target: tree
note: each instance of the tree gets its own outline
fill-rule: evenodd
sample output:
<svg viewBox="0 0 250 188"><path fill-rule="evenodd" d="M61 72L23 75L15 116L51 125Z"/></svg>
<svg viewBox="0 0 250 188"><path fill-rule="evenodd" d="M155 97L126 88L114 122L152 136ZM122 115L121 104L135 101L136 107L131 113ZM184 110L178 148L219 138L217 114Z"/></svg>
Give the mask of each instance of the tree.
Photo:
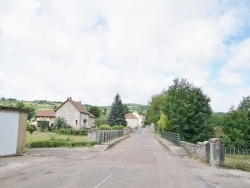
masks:
<svg viewBox="0 0 250 188"><path fill-rule="evenodd" d="M208 121L210 117L212 112L211 108L209 104L210 98L204 94L200 88L196 87L189 83L184 79L180 80L175 78L173 85L168 88L167 94L162 109L165 115L167 115L175 126L177 126L177 131L180 135L181 139L184 140L195 143L195 142L200 141L207 140L213 136L213 127L208 124Z"/></svg>
<svg viewBox="0 0 250 188"><path fill-rule="evenodd" d="M101 112L101 110L96 106L91 106L88 111L92 114L97 118L100 116Z"/></svg>
<svg viewBox="0 0 250 188"><path fill-rule="evenodd" d="M169 131L167 132L173 131L174 127L172 123L167 116L163 113L161 113L160 118L160 119L157 123L157 131L160 132Z"/></svg>
<svg viewBox="0 0 250 188"><path fill-rule="evenodd" d="M130 112L130 111L127 105L125 104L123 105L125 114L129 114Z"/></svg>
<svg viewBox="0 0 250 188"><path fill-rule="evenodd" d="M232 110L226 114L223 119L223 129L228 141L233 142L237 142L250 141L250 133L249 135L250 129L248 116L248 112L244 110Z"/></svg>
<svg viewBox="0 0 250 188"><path fill-rule="evenodd" d="M110 112L108 116L108 124L111 126L117 125L121 125L126 126L127 124L125 117L125 113L123 103L122 105L122 101L119 94L117 92L117 95L115 96L113 104L112 104Z"/></svg>
<svg viewBox="0 0 250 188"><path fill-rule="evenodd" d="M31 121L31 120L35 115L35 107L32 105L26 105L22 102L17 102L16 104L16 108L23 109L27 110L28 114L28 120Z"/></svg>
<svg viewBox="0 0 250 188"><path fill-rule="evenodd" d="M57 117L55 120L55 122L53 126L53 129L60 129L65 128L63 129L70 128L71 128L69 124L67 122L63 117Z"/></svg>
<svg viewBox="0 0 250 188"><path fill-rule="evenodd" d="M166 101L166 91L164 90L159 94L157 94L151 97L151 99L148 103L149 106L147 112L147 121L152 122L150 123L155 123L155 125L160 118L161 110L164 105L163 106L165 99Z"/></svg>

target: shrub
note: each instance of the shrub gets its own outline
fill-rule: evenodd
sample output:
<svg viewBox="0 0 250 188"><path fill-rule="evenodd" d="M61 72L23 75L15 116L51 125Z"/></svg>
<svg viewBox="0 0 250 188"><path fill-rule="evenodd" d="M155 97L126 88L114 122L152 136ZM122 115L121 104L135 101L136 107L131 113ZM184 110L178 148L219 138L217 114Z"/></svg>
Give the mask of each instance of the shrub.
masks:
<svg viewBox="0 0 250 188"><path fill-rule="evenodd" d="M26 129L31 135L36 129L36 127L34 125L28 124L27 125Z"/></svg>
<svg viewBox="0 0 250 188"><path fill-rule="evenodd" d="M105 130L111 130L113 128L108 125L102 125L101 124L100 129Z"/></svg>
<svg viewBox="0 0 250 188"><path fill-rule="evenodd" d="M124 128L124 126L122 125L116 125L112 127L114 130L119 130Z"/></svg>
<svg viewBox="0 0 250 188"><path fill-rule="evenodd" d="M53 132L58 134L65 135L81 135L86 136L88 135L88 131L84 129L76 130L71 128L69 129L62 129L54 130Z"/></svg>

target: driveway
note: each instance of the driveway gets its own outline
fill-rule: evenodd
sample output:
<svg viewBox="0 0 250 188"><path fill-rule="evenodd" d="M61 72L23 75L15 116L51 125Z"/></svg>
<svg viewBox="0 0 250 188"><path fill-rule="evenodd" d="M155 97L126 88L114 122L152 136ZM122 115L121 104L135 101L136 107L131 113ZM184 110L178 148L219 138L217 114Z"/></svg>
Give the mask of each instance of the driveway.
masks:
<svg viewBox="0 0 250 188"><path fill-rule="evenodd" d="M132 188L141 187L145 188L170 187L205 187L209 188L218 187L243 187L250 188L250 173L213 167L190 158L186 156L179 156L173 155L154 138L154 134L147 128L142 128L130 134L130 137L119 143L110 149L103 152L95 152L88 148L66 149L33 149L29 150L27 155L18 157L0 158L0 187L47 187L84 187L88 188L107 187L111 188L124 187Z"/></svg>

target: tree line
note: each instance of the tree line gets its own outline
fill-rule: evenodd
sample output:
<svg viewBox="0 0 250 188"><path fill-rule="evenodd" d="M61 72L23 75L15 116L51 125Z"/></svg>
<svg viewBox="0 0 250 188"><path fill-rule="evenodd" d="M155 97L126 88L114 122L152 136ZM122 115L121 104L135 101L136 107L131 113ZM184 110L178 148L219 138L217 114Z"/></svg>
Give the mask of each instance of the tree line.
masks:
<svg viewBox="0 0 250 188"><path fill-rule="evenodd" d="M232 107L229 112L224 114L214 113L211 108L210 103L211 99L205 94L201 88L195 86L184 79L174 79L173 85L169 86L167 90L164 90L160 93L153 96L149 102L149 107L147 113L147 119L148 121L156 124L158 132L169 131L179 133L182 140L195 143L195 142L207 140L213 137L219 137L229 142L239 142L250 141L250 97L243 97L243 99L237 108Z"/></svg>

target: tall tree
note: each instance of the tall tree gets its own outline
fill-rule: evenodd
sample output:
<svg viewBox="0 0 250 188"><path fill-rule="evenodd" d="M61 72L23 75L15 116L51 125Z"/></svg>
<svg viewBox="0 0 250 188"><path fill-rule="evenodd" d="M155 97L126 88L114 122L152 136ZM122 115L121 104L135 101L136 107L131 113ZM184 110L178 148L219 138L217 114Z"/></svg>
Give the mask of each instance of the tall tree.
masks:
<svg viewBox="0 0 250 188"><path fill-rule="evenodd" d="M130 112L128 106L125 104L123 104L125 114L129 114Z"/></svg>
<svg viewBox="0 0 250 188"><path fill-rule="evenodd" d="M159 94L155 94L157 95L152 96L151 100L148 103L149 107L148 108L146 116L147 116L147 119L149 122L157 124L158 120L160 119L161 111L162 108L165 100L166 100L167 94L166 96L166 91L164 90Z"/></svg>
<svg viewBox="0 0 250 188"><path fill-rule="evenodd" d="M169 117L173 124L173 125L177 126L177 130L180 135L181 139L192 142L202 141L212 137L213 135L213 128L208 123L208 121L212 112L211 108L209 104L210 98L204 94L200 88L196 87L184 80L175 79L173 85L169 87L162 111Z"/></svg>
<svg viewBox="0 0 250 188"><path fill-rule="evenodd" d="M113 104L112 104L110 112L108 118L108 124L111 126L117 125L121 125L126 126L127 124L127 122L125 118L125 114L124 107L122 103L122 101L119 94L117 92L117 95L115 96Z"/></svg>

